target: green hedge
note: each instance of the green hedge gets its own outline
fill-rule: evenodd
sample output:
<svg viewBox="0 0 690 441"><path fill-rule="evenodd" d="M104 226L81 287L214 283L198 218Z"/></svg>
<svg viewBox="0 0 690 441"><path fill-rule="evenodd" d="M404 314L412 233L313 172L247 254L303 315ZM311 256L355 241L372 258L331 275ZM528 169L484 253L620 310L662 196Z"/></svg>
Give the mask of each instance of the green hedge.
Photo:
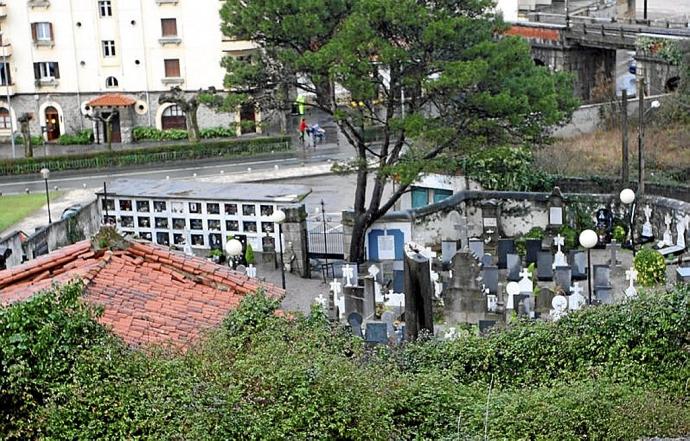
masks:
<svg viewBox="0 0 690 441"><path fill-rule="evenodd" d="M115 151L105 151L73 155L57 156L46 158L25 158L14 160L0 160L0 176L5 176L38 173L44 166L53 171L106 168L148 164L172 161L212 158L229 158L289 151L291 146L289 137L262 137L258 138L235 140L228 140L195 144L181 144L155 147L143 149L134 149Z"/></svg>
<svg viewBox="0 0 690 441"><path fill-rule="evenodd" d="M135 127L132 131L133 139L136 141L156 141L179 140L187 139L188 135L187 130L181 129L174 129L162 130L152 127ZM236 129L223 127L213 127L211 128L205 128L200 130L199 135L202 139L223 138L236 137Z"/></svg>

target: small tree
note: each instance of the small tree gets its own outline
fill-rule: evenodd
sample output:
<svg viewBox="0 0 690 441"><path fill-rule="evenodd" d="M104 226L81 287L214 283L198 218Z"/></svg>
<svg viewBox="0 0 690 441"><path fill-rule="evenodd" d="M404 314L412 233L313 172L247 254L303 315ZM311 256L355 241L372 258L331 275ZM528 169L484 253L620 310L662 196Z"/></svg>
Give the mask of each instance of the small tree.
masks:
<svg viewBox="0 0 690 441"><path fill-rule="evenodd" d="M169 93L162 94L159 98L159 104L164 104L169 103L177 105L185 114L188 138L191 143L198 143L200 139L197 114L200 103L199 95L205 93L202 89L199 92L188 97L185 93L179 86L176 86L171 89Z"/></svg>
<svg viewBox="0 0 690 441"><path fill-rule="evenodd" d="M24 113L17 119L20 124L20 130L22 134L25 156L28 158L33 157L33 149L31 141L30 122L33 118L31 114L27 113ZM10 135L14 137L14 134Z"/></svg>
<svg viewBox="0 0 690 441"><path fill-rule="evenodd" d="M112 152L112 121L119 115L119 111L108 107L106 112L104 109L94 109L93 114L87 114L86 117L91 120L94 120L103 124L104 124L106 131L106 141L108 145L108 150Z"/></svg>

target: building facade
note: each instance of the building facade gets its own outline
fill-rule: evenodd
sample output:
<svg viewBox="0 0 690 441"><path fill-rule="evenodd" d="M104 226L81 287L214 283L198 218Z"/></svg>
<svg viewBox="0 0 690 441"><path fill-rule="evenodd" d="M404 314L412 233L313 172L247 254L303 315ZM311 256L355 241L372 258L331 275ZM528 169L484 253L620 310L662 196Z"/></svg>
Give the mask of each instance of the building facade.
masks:
<svg viewBox="0 0 690 441"><path fill-rule="evenodd" d="M181 248L189 244L193 251L203 252L203 250L222 249L230 235L245 244L251 244L253 250L259 252L278 251L282 248L278 241L278 229L273 219L275 209L298 206L311 191L307 186L264 184L214 184L193 182L141 180L117 180L107 189L107 193L103 191L97 192L104 220L109 224L115 225L120 233L127 236L134 236L165 246L175 246Z"/></svg>
<svg viewBox="0 0 690 441"><path fill-rule="evenodd" d="M223 56L242 56L255 48L250 42L229 40L221 34L219 10L223 2L211 0L0 0L0 137L8 138L11 128L18 132L17 118L24 113L32 114L31 131L34 135L42 133L47 142L89 128L98 129L86 116L90 101L111 93L124 95L136 102L128 109L131 125L163 128L185 128L184 112L173 104L158 104L159 96L176 85L189 93L212 86L223 90L224 69L219 65ZM216 113L202 106L199 110L200 127L226 126L246 118L260 119L258 112Z"/></svg>

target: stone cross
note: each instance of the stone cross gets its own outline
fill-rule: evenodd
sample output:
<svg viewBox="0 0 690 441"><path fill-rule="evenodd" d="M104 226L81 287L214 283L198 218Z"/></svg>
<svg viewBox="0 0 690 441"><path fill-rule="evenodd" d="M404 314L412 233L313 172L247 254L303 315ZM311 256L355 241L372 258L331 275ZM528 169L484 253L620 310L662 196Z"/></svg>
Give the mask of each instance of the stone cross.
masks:
<svg viewBox="0 0 690 441"><path fill-rule="evenodd" d="M328 308L328 304L327 300L323 295L321 292L318 297L315 298L315 304L321 305L321 307L325 310L329 309Z"/></svg>
<svg viewBox="0 0 690 441"><path fill-rule="evenodd" d="M687 227L686 222L686 217L681 213L676 213L676 226L677 232L676 245L684 249L686 247L685 236L685 231Z"/></svg>
<svg viewBox="0 0 690 441"><path fill-rule="evenodd" d="M246 274L248 277L255 278L257 273L257 269L253 264L249 264L249 265L246 269Z"/></svg>
<svg viewBox="0 0 690 441"><path fill-rule="evenodd" d="M630 285L626 288L625 293L627 297L631 298L637 296L637 292L634 286L634 281L636 281L638 276L638 271L632 267L625 272L626 280L628 280Z"/></svg>
<svg viewBox="0 0 690 441"><path fill-rule="evenodd" d="M569 287L572 294L569 297L569 310L579 310L586 302L585 297L582 295L583 289L580 285L579 282L575 282L573 286Z"/></svg>
<svg viewBox="0 0 690 441"><path fill-rule="evenodd" d="M348 287L352 287L352 279L354 276L354 268L351 264L347 264L343 266L342 270L343 276L346 280L346 286Z"/></svg>
<svg viewBox="0 0 690 441"><path fill-rule="evenodd" d="M330 289L337 297L342 291L342 284L339 280L335 279L330 283Z"/></svg>
<svg viewBox="0 0 690 441"><path fill-rule="evenodd" d="M665 216L664 221L666 228L663 235L663 239L662 241L665 246L673 246L673 242L672 235L670 228L671 228L672 218L669 212Z"/></svg>
<svg viewBox="0 0 690 441"><path fill-rule="evenodd" d="M519 274L521 279L518 283L519 290L518 294L532 294L534 286L531 277L531 273L527 269L523 269Z"/></svg>
<svg viewBox="0 0 690 441"><path fill-rule="evenodd" d="M566 258L564 254L561 249L562 246L564 246L564 239L559 233L554 239L554 243L557 247L557 251L554 257L554 261L551 267L554 269L560 266L568 266Z"/></svg>
<svg viewBox="0 0 690 441"><path fill-rule="evenodd" d="M552 240L554 241L554 245L556 245L558 249L558 252L561 252L561 247L564 246L565 242L563 237L559 234Z"/></svg>
<svg viewBox="0 0 690 441"><path fill-rule="evenodd" d="M618 266L620 263L617 257L617 252L619 248L620 250L620 245L614 240L613 239L610 243L605 246L610 250L610 259L609 264L612 266Z"/></svg>

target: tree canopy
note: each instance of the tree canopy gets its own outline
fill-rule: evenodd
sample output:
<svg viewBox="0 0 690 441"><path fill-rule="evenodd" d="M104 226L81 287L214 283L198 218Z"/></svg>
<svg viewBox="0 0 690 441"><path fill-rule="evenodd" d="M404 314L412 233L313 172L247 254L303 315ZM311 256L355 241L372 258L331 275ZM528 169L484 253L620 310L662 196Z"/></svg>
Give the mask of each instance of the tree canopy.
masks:
<svg viewBox="0 0 690 441"><path fill-rule="evenodd" d="M252 0L226 0L221 11L223 31L226 35L255 42L260 47L249 57L240 59L226 58L223 63L227 69L226 87L235 92L231 100L255 102L265 108L285 108L290 106L290 91L312 97L308 104L333 117L343 135L355 150L356 158L348 170L357 174L357 189L354 200L355 224L351 260L361 260L365 230L374 221L385 214L422 171L457 168L457 158L470 150L498 145L542 142L548 128L567 119L576 104L569 77L534 65L526 41L501 35L506 26L491 10L493 3L488 0ZM382 140L374 147L367 140L365 127L380 127ZM393 176L400 184L390 198L383 199L384 189ZM368 173L375 175L371 197L366 201Z"/></svg>

